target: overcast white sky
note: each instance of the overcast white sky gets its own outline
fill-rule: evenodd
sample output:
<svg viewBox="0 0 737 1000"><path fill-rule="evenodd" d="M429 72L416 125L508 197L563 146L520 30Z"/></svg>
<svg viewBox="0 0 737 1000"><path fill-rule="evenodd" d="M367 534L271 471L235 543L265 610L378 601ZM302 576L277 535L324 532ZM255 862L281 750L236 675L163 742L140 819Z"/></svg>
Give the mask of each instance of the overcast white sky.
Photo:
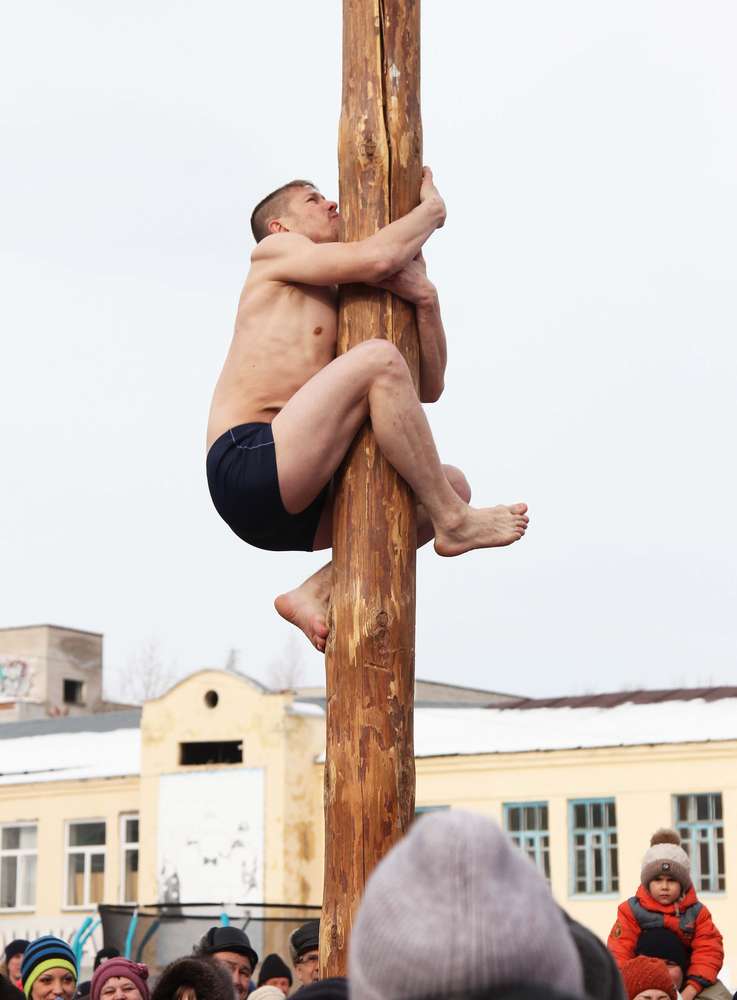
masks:
<svg viewBox="0 0 737 1000"><path fill-rule="evenodd" d="M443 457L465 468L479 502L528 501L533 521L525 541L508 549L441 561L428 550L419 556L417 675L537 695L648 686L737 682L737 476L735 472L737 277L737 6L730 2L543 0L517 3L423 0L423 112L426 155L449 206L448 224L427 247L429 270L440 291L450 349L446 394L429 412ZM0 44L2 337L0 626L48 622L104 632L108 691L114 695L128 662L152 636L178 672L224 663L229 649L240 650L239 668L260 677L286 647L290 630L272 611L273 596L317 568L319 555L261 553L236 540L211 507L204 476L204 433L210 394L231 335L235 307L252 245L248 224L251 207L264 193L293 175L311 177L329 194L337 191L337 129L340 100L340 4L330 0L99 3L40 1L7 9ZM320 682L323 660L303 641L304 681Z"/></svg>

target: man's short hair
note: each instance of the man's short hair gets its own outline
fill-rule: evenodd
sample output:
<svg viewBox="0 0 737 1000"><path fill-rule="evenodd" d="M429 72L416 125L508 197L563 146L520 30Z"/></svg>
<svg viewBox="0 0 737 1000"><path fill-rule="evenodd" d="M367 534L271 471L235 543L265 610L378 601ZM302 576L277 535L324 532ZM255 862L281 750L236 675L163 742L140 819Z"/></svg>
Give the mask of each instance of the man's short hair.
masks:
<svg viewBox="0 0 737 1000"><path fill-rule="evenodd" d="M267 227L269 222L283 213L287 206L290 197L290 193L293 189L301 187L315 187L312 181L301 179L295 179L283 185L270 193L257 204L251 215L251 226L255 241L259 242L270 234Z"/></svg>

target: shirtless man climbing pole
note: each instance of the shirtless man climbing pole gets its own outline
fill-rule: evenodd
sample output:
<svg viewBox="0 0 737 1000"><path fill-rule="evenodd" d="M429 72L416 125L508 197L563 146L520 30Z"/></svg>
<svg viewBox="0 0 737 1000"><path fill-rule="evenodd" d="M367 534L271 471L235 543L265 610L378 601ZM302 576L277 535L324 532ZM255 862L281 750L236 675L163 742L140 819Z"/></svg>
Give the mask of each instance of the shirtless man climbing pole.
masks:
<svg viewBox="0 0 737 1000"><path fill-rule="evenodd" d="M445 219L446 209L428 168L424 169L418 207L365 240L341 244L336 202L326 200L309 181L296 180L271 193L255 209L250 222L257 242L239 304L233 339L214 393L207 432L207 477L214 506L233 531L246 542L270 550L317 550L331 547L332 478L363 422L370 417L379 449L415 492L418 502L418 545L433 539L439 555L454 556L473 549L508 545L524 536L528 521L524 502L479 509L469 506L470 489L460 469L442 465L421 403L437 401L443 389L447 347L436 292L426 275L420 248ZM372 338L336 358L337 285L359 282L387 289L415 305L420 345L420 392L419 399L404 359L390 341ZM303 631L316 648L324 652L327 635L326 614L332 581L329 563L297 588L276 598L276 611Z"/></svg>

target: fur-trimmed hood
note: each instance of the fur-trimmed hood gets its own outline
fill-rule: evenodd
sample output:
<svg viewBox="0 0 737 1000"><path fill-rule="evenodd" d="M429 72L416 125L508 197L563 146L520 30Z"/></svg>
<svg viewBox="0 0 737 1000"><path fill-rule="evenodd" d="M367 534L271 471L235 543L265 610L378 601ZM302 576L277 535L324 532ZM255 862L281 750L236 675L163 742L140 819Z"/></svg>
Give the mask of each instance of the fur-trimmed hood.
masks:
<svg viewBox="0 0 737 1000"><path fill-rule="evenodd" d="M234 992L230 977L222 965L215 960L202 957L186 957L175 960L163 970L151 995L151 1000L173 1000L176 991L182 986L188 986L194 989L198 1000L233 1000Z"/></svg>

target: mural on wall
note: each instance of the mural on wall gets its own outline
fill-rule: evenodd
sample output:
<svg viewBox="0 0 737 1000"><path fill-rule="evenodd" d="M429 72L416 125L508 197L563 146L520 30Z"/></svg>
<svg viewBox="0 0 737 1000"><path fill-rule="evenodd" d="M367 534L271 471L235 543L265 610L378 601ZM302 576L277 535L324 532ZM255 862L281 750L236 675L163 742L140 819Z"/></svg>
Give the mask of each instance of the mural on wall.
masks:
<svg viewBox="0 0 737 1000"><path fill-rule="evenodd" d="M210 770L162 776L159 782L159 825L158 861L159 901L173 904L193 902L257 902L263 900L264 828L264 803L263 770L251 768L236 768L232 770Z"/></svg>
<svg viewBox="0 0 737 1000"><path fill-rule="evenodd" d="M29 696L33 681L34 672L27 661L18 659L0 658L0 697L9 698L22 698Z"/></svg>

